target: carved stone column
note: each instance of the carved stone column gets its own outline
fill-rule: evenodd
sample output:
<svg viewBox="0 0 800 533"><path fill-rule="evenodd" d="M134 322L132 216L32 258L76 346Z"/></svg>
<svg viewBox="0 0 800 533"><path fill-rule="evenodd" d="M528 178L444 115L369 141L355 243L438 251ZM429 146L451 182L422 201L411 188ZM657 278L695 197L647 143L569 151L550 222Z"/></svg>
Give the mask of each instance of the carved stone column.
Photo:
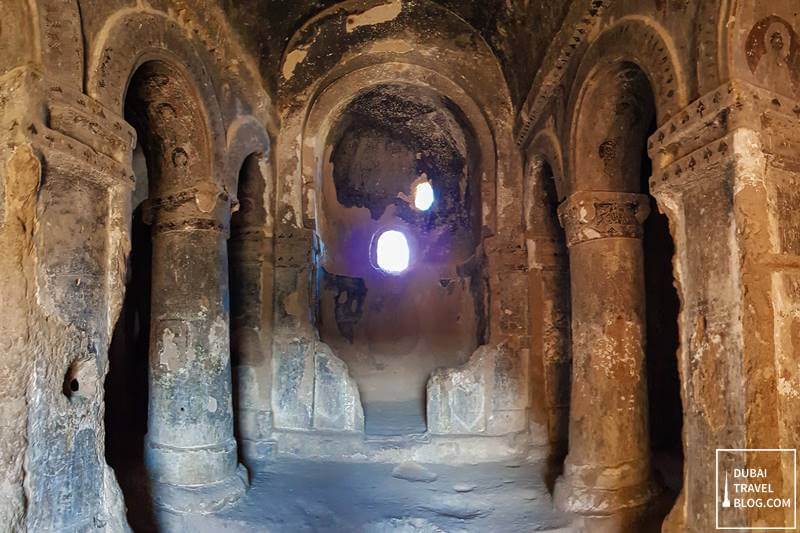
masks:
<svg viewBox="0 0 800 533"><path fill-rule="evenodd" d="M150 200L147 216L152 225L153 249L148 431L146 441L145 459L148 472L153 482L153 495L157 506L174 511L211 511L241 496L246 489L246 475L237 462L237 449L233 431L229 331L227 237L230 206L229 198L213 184L202 185Z"/></svg>
<svg viewBox="0 0 800 533"><path fill-rule="evenodd" d="M644 363L645 334L644 279L642 243L642 223L649 213L649 199L646 195L612 192L581 192L573 193L559 208L559 217L565 229L569 253L571 278L573 363L569 434L569 451L563 476L557 481L555 497L557 505L565 510L588 515L612 515L640 506L652 497L648 431L646 375Z"/></svg>

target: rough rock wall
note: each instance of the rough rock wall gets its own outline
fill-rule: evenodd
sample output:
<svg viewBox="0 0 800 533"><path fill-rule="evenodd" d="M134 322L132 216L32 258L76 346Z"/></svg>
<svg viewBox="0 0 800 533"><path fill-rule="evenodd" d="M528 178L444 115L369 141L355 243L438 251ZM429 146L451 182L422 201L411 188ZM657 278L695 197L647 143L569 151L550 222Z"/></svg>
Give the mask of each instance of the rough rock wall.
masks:
<svg viewBox="0 0 800 533"><path fill-rule="evenodd" d="M119 489L105 460L103 448L103 378L107 369L106 351L108 340L105 283L106 269L116 266L110 249L115 231L122 230L109 203L109 189L130 189L131 183L124 163L92 149L81 140L92 142L99 131L109 136L109 144L132 145L132 130L118 122L102 118L102 107L88 105L74 89L48 80L35 68L18 68L3 77L4 107L1 114L9 135L4 143L4 223L1 231L10 258L3 271L4 293L11 296L4 322L9 339L15 339L4 354L4 365L15 369L8 377L17 399L10 404L3 426L14 438L7 442L10 472L23 467L14 478L7 480L6 502L25 502L3 510L9 528L48 531L93 528L121 531L127 528ZM88 235L88 239L75 239L80 234Z"/></svg>
<svg viewBox="0 0 800 533"><path fill-rule="evenodd" d="M133 147L129 128L103 116L103 108L79 95L83 75L79 20L75 4L6 2L0 9L9 31L3 31L4 67L0 83L3 131L0 239L8 252L2 267L2 293L10 298L3 307L3 338L10 341L3 351L4 382L2 435L3 461L2 528L9 530L61 531L92 528L118 532L127 529L119 489L103 457L103 380L107 367L105 352L108 337L104 272L115 267L113 230L118 226L108 200L130 186L121 149ZM84 233L91 236L85 242L74 237ZM35 41L44 32L46 42Z"/></svg>

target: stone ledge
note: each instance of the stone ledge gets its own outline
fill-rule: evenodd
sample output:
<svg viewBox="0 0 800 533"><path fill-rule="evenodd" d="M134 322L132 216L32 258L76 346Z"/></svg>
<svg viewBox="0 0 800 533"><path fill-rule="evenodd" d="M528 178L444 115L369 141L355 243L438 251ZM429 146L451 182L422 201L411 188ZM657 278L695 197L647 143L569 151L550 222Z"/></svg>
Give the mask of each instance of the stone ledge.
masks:
<svg viewBox="0 0 800 533"><path fill-rule="evenodd" d="M527 457L535 459L542 458L547 454L541 449L530 450L528 431L498 436L464 436L448 435L444 436L427 434L421 436L390 438L370 438L361 434L333 432L317 432L277 430L272 434L276 444L276 457L285 456L318 460L332 460L348 462L384 462L388 463L410 461L437 464L468 464L476 462L490 462Z"/></svg>

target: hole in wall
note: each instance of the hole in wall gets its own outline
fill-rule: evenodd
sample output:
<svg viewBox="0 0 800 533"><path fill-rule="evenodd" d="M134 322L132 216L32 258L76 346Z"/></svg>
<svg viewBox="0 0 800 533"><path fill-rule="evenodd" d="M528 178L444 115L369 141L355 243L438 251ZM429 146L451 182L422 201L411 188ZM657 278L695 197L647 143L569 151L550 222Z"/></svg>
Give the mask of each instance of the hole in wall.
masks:
<svg viewBox="0 0 800 533"><path fill-rule="evenodd" d="M97 381L97 371L96 366L93 360L89 360L75 359L69 366L65 374L62 387L63 394L72 402L91 398L96 391Z"/></svg>
<svg viewBox="0 0 800 533"><path fill-rule="evenodd" d="M403 232L396 230L388 230L380 233L377 237L375 247L375 253L377 266L384 272L391 274L400 274L408 269L410 258L410 250L408 240Z"/></svg>
<svg viewBox="0 0 800 533"><path fill-rule="evenodd" d="M414 192L414 204L417 209L421 211L426 211L430 209L434 202L435 198L433 187L429 182L425 181L416 185Z"/></svg>

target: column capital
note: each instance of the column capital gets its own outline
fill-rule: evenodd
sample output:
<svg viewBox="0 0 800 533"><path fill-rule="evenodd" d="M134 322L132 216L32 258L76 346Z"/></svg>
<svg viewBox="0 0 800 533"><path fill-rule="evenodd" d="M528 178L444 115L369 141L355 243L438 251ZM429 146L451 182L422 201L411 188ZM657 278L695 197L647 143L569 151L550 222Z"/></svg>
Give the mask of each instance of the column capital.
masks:
<svg viewBox="0 0 800 533"><path fill-rule="evenodd" d="M578 191L569 196L558 208L559 219L565 230L568 248L585 241L614 237L641 238L643 234L642 224L649 214L650 197L644 194L598 191Z"/></svg>
<svg viewBox="0 0 800 533"><path fill-rule="evenodd" d="M0 129L18 140L30 144L44 163L48 181L54 176L65 176L106 189L132 190L135 185L130 156L136 143L136 131L120 116L88 96L47 77L36 67L24 66L13 69L0 77Z"/></svg>
<svg viewBox="0 0 800 533"><path fill-rule="evenodd" d="M734 79L697 99L662 125L648 140L648 151L653 163L653 175L650 180L650 190L659 199L670 194L680 194L690 189L698 182L709 179L719 179L727 174L721 170L725 165L757 160L749 156L763 154L786 161L795 168L800 162L800 101L756 86L744 80Z"/></svg>

